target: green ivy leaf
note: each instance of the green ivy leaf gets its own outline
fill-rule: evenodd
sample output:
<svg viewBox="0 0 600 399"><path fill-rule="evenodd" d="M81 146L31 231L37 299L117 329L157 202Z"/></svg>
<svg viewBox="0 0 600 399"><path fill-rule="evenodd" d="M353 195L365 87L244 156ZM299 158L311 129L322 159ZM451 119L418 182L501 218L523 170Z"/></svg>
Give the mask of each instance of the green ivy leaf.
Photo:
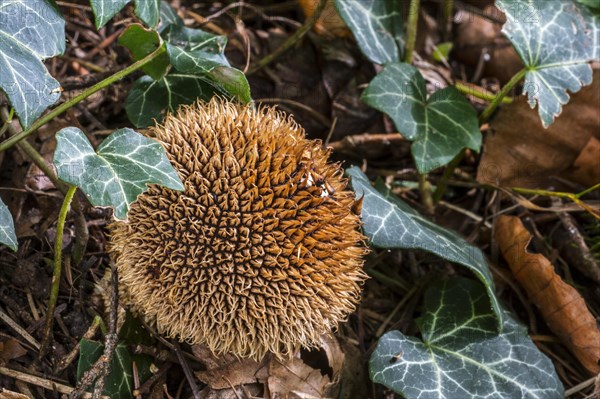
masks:
<svg viewBox="0 0 600 399"><path fill-rule="evenodd" d="M575 0L578 2L590 8L593 14L598 15L600 15L600 0Z"/></svg>
<svg viewBox="0 0 600 399"><path fill-rule="evenodd" d="M402 1L398 0L335 0L334 2L339 14L353 33L364 55L376 64L386 64L392 62L401 62L404 46L403 32L404 30L402 13L403 9Z"/></svg>
<svg viewBox="0 0 600 399"><path fill-rule="evenodd" d="M167 45L167 49L172 65L180 72L198 74L204 74L209 72L214 68L218 66L230 66L224 54L225 47L228 39L224 36L216 35L197 29L193 29L178 25L172 25L166 37Z"/></svg>
<svg viewBox="0 0 600 399"><path fill-rule="evenodd" d="M494 314L490 311L484 289L479 283L463 278L455 278L433 286L425 294L425 314L417 321L423 340L407 336L398 331L390 331L380 339L369 363L371 378L374 382L380 383L409 399L454 399L458 398L489 399L522 398L527 399L558 399L564 397L563 388L550 360L540 352L528 336L525 328L518 323L506 312L501 333L496 332Z"/></svg>
<svg viewBox="0 0 600 399"><path fill-rule="evenodd" d="M161 121L166 111L172 112L176 110L179 105L193 103L199 99L208 100L216 93L220 93L218 89L208 82L205 77L181 74L170 74L159 80L155 80L148 76L143 76L136 81L127 98L125 108L130 121L138 128L152 125L154 120Z"/></svg>
<svg viewBox="0 0 600 399"><path fill-rule="evenodd" d="M90 0L90 4L95 18L95 24L98 30L101 28L128 4L132 0ZM158 25L161 7L160 0L135 0L135 13L138 18L151 28L157 27L155 26Z"/></svg>
<svg viewBox="0 0 600 399"><path fill-rule="evenodd" d="M136 16L142 20L145 24L151 28L153 28L157 26L159 22L160 12L160 0L136 0L135 5L135 12Z"/></svg>
<svg viewBox="0 0 600 399"><path fill-rule="evenodd" d="M159 48L162 44L162 40L157 32L153 30L149 30L138 24L131 24L119 38L119 44L127 47L132 54L134 60L138 61L144 58ZM170 64L169 58L165 51L160 56L150 63L141 68L145 73L149 75L154 79L158 80L162 78L166 73Z"/></svg>
<svg viewBox="0 0 600 399"><path fill-rule="evenodd" d="M389 115L402 135L409 140L414 140L411 149L419 173L425 173L447 164L465 147L479 152L481 144L481 135L475 110L462 94L453 87L438 90L427 99L425 80L417 69L410 65L402 63L394 63L386 66L372 81L362 95L362 99L370 106Z"/></svg>
<svg viewBox="0 0 600 399"><path fill-rule="evenodd" d="M7 206L0 200L0 244L4 244L10 248L14 251L16 251L18 246L17 238L15 233L13 219L11 214Z"/></svg>
<svg viewBox="0 0 600 399"><path fill-rule="evenodd" d="M63 53L65 48L65 21L60 13L53 3L45 0L3 0L0 7L0 89L5 93L24 127L29 127L42 113L46 109L60 98L60 84L48 72L42 61L43 60Z"/></svg>
<svg viewBox="0 0 600 399"><path fill-rule="evenodd" d="M166 37L167 43L167 50L172 64L176 70L182 73L203 76L222 92L232 96L242 102L247 103L251 101L249 84L243 72L231 67L224 54L227 38L206 32L199 29L192 29L177 25L172 25Z"/></svg>
<svg viewBox="0 0 600 399"><path fill-rule="evenodd" d="M183 21L177 14L173 8L164 0L160 1L160 23L157 29L158 32L161 33L173 24L178 25L183 25Z"/></svg>
<svg viewBox="0 0 600 399"><path fill-rule="evenodd" d="M110 371L106 379L103 394L113 399L130 399L135 388L133 376L133 362L135 362L140 378L141 383L145 382L151 375L150 368L152 358L146 355L131 355L123 343L119 343L116 348L110 367ZM80 354L77 369L77 379L79 380L87 370L89 370L92 366L104 352L104 346L100 343L85 339L80 340Z"/></svg>
<svg viewBox="0 0 600 399"><path fill-rule="evenodd" d="M494 292L494 285L492 276L482 252L476 247L469 244L456 234L439 226L420 215L413 209L392 193L382 183L376 189L358 167L352 167L346 170L346 174L351 177L350 183L358 198L363 197L362 212L363 231L372 245L383 248L418 249L432 253L444 259L464 266L471 270L481 281L487 289L490 300L488 307L494 310L501 326L502 311Z"/></svg>
<svg viewBox="0 0 600 399"><path fill-rule="evenodd" d="M77 186L84 192L94 206L113 206L115 217L125 219L131 203L147 188L147 184L160 184L175 190L184 190L183 184L168 159L163 148L159 143L128 128L116 130L95 151L81 130L73 127L60 129L56 136L57 143L53 161L59 178L64 181Z"/></svg>
<svg viewBox="0 0 600 399"><path fill-rule="evenodd" d="M95 18L95 24L98 30L100 29L130 2L132 0L90 0L90 5Z"/></svg>
<svg viewBox="0 0 600 399"><path fill-rule="evenodd" d="M590 36L586 32L586 26L576 4L570 0L498 0L496 5L506 13L507 21L503 28L503 33L509 38L526 67L524 91L528 96L530 106L534 108L538 103L538 112L544 127L548 127L562 111L562 106L570 100L567 91L578 92L582 86L590 84L592 80L592 70L588 62L594 58L595 47Z"/></svg>
<svg viewBox="0 0 600 399"><path fill-rule="evenodd" d="M583 16L585 24L588 37L590 37L592 45L592 50L591 59L596 60L600 60L600 8L593 9L582 7L580 10ZM597 1L600 3L600 0Z"/></svg>

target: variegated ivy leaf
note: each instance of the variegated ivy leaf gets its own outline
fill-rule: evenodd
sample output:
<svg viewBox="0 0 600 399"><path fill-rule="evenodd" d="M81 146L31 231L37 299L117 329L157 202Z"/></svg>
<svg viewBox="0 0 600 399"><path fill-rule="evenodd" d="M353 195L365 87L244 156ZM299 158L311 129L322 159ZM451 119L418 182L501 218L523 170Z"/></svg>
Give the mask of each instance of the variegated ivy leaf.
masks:
<svg viewBox="0 0 600 399"><path fill-rule="evenodd" d="M404 46L403 4L402 0L334 0L335 5L340 15L353 33L364 55L374 62L380 64L386 64L392 62L401 62Z"/></svg>
<svg viewBox="0 0 600 399"><path fill-rule="evenodd" d="M550 359L543 355L527 335L527 330L505 312L502 331L497 333L494 314L490 311L484 289L479 283L463 278L454 278L441 284L435 284L425 294L425 314L417 321L421 334L421 339L404 335L399 331L388 332L379 341L369 363L370 374L373 381L382 384L409 399L454 399L459 398L482 399L504 399L511 398L534 399L558 399L564 397L563 388Z"/></svg>
<svg viewBox="0 0 600 399"><path fill-rule="evenodd" d="M90 0L90 4L95 17L95 23L97 28L100 29L130 2L132 0ZM135 10L136 16L148 26L152 28L158 25L160 13L160 0L135 0Z"/></svg>
<svg viewBox="0 0 600 399"><path fill-rule="evenodd" d="M363 230L372 245L382 248L419 249L432 253L442 258L466 267L473 272L486 287L489 298L486 306L498 317L498 327L502 325L502 311L495 294L492 276L482 252L476 247L469 244L457 234L441 227L422 216L396 196L391 193L384 185L373 187L368 179L358 167L352 167L346 170L346 174L351 177L350 183L358 199L363 196L362 213Z"/></svg>
<svg viewBox="0 0 600 399"><path fill-rule="evenodd" d="M530 107L538 106L538 111L544 127L548 127L562 111L562 106L568 102L569 98L567 91L576 92L584 85L590 84L592 80L592 71L588 62L597 56L597 48L591 36L586 31L586 24L582 16L581 6L571 0L497 0L496 5L506 13L507 21L503 28L503 33L509 38L526 67L524 91L528 96Z"/></svg>
<svg viewBox="0 0 600 399"><path fill-rule="evenodd" d="M457 89L450 87L439 90L427 98L426 85L425 80L417 69L410 65L402 63L388 64L371 82L361 98L372 107L389 115L398 130L406 139L414 141L411 150L419 173L426 173L447 164L465 147L479 152L481 144L481 135L475 109Z"/></svg>
<svg viewBox="0 0 600 399"><path fill-rule="evenodd" d="M166 112L174 112L180 105L193 103L199 99L208 101L215 93L223 94L219 89L207 81L205 77L186 74L169 74L159 80L155 80L148 76L143 76L135 82L126 99L126 112L131 122L138 128L150 126L156 121L161 121Z"/></svg>
<svg viewBox="0 0 600 399"><path fill-rule="evenodd" d="M229 67L230 65L224 54L225 47L227 43L227 37L219 35L212 34L199 29L192 29L181 25L173 24L170 29L166 37L167 45L167 50L173 65L179 72L199 74L207 73L217 66L225 66Z"/></svg>
<svg viewBox="0 0 600 399"><path fill-rule="evenodd" d="M4 244L10 248L14 251L16 251L18 246L17 239L15 232L12 216L7 206L0 200L0 244Z"/></svg>
<svg viewBox="0 0 600 399"><path fill-rule="evenodd" d="M183 190L183 185L177 173L170 163L163 148L159 143L128 128L116 130L95 151L81 130L72 126L60 130L56 136L57 143L53 161L59 178L64 181L77 186L84 192L94 206L113 206L116 218L125 219L131 203L146 189L148 184L159 184L175 190Z"/></svg>
<svg viewBox="0 0 600 399"><path fill-rule="evenodd" d="M1 0L0 5L0 88L7 96L22 124L25 128L29 127L42 113L46 109L60 98L60 85L48 72L42 61L43 60L63 53L65 48L65 22L61 14L52 2L45 0Z"/></svg>

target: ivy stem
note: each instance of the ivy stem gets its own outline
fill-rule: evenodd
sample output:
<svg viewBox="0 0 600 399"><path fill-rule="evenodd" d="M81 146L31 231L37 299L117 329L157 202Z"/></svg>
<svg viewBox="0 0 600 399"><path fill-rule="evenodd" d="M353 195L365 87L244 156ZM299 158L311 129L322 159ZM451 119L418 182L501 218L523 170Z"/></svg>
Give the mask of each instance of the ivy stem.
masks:
<svg viewBox="0 0 600 399"><path fill-rule="evenodd" d="M486 122L493 113L500 103L525 75L527 71L524 67L523 69L513 76L511 79L501 90L493 99L486 109L482 113L479 118L480 124Z"/></svg>
<svg viewBox="0 0 600 399"><path fill-rule="evenodd" d="M413 59L413 54L416 40L419 11L420 0L411 0L410 5L408 19L407 32L407 36L405 48L405 63L411 64Z"/></svg>
<svg viewBox="0 0 600 399"><path fill-rule="evenodd" d="M327 4L328 0L320 0L313 13L297 31L293 34L278 48L275 51L258 61L257 65L250 69L247 73L247 75L252 74L269 64L284 53L307 33L311 29L312 29L321 15L324 9Z"/></svg>
<svg viewBox="0 0 600 399"><path fill-rule="evenodd" d="M75 105L97 92L107 87L113 83L122 79L133 72L141 68L155 59L166 51L165 46L162 46L144 58L132 64L126 68L110 76L87 89L78 95L58 106L45 115L37 119L30 127L0 143L0 152L8 149L25 138L32 134L38 129L56 117L62 114Z"/></svg>
<svg viewBox="0 0 600 399"><path fill-rule="evenodd" d="M456 81L454 85L461 93L475 97L483 100L490 101L494 100L498 94L494 94L485 90L481 87L474 85L466 84ZM514 101L512 97L505 97L500 101L504 104L509 104Z"/></svg>
<svg viewBox="0 0 600 399"><path fill-rule="evenodd" d="M54 245L54 264L51 290L46 315L45 325L38 360L42 359L48 351L52 335L52 329L54 313L58 296L61 275L62 263L62 251L64 227L69 208L77 188L76 186L69 186L60 211L57 223L56 235Z"/></svg>
<svg viewBox="0 0 600 399"><path fill-rule="evenodd" d="M442 36L444 41L448 41L450 34L452 26L452 20L454 5L454 0L444 0L443 9L443 15Z"/></svg>
<svg viewBox="0 0 600 399"><path fill-rule="evenodd" d="M433 195L433 201L435 205L440 201L446 190L448 182L455 170L463 159L465 154L465 150L463 149L458 153L446 167L443 174L441 178L436 185L436 189Z"/></svg>

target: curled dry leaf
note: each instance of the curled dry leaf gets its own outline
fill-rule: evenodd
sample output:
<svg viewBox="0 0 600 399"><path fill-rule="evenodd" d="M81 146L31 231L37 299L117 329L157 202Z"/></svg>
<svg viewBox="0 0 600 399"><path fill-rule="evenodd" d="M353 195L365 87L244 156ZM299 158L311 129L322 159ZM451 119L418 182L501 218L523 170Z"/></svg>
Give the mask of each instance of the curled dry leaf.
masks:
<svg viewBox="0 0 600 399"><path fill-rule="evenodd" d="M551 186L560 191L562 187L556 178L561 178L577 182L585 187L590 187L589 181L597 183L600 179L599 157L587 156L590 138L600 139L600 114L597 109L600 102L600 69L596 68L592 85L585 87L579 92L571 95L571 101L563 107L563 112L547 130L543 128L536 110L532 110L527 104L526 98L522 97L501 109L499 113L490 123L491 129L485 140L483 154L477 173L477 180L481 183L532 188L542 188ZM587 170L591 171L592 175L588 176Z"/></svg>
<svg viewBox="0 0 600 399"><path fill-rule="evenodd" d="M328 0L326 5L321 15L318 19L314 27L315 31L320 34L327 34L340 37L347 37L351 35L351 33L337 12L334 5L333 0ZM299 0L299 5L308 19L313 14L320 0Z"/></svg>
<svg viewBox="0 0 600 399"><path fill-rule="evenodd" d="M192 348L194 353L204 364L206 370L196 372L196 377L209 386L204 393L209 397L222 398L235 397L235 391L262 392L262 397L269 398L314 398L338 397L339 384L345 365L344 354L335 338L331 336L323 336L319 350L301 351L289 360L279 360L270 354L264 357L260 362L250 359L239 359L233 355L228 354L217 357L212 354L208 347L196 344Z"/></svg>
<svg viewBox="0 0 600 399"><path fill-rule="evenodd" d="M567 284L556 274L550 261L541 254L534 254L527 252L527 247L531 239L531 235L526 229L519 218L510 216L500 216L497 221L495 236L501 251L508 263L514 276L540 311L549 327L564 343L591 374L600 374L600 332L595 319L588 309L584 300L574 288Z"/></svg>

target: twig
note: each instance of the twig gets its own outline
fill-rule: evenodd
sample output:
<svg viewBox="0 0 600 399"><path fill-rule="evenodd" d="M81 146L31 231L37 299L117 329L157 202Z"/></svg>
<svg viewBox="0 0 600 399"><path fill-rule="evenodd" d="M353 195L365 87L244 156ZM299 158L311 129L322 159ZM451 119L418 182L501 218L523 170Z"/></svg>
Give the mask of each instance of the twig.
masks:
<svg viewBox="0 0 600 399"><path fill-rule="evenodd" d="M141 68L161 55L166 51L164 46L162 46L144 58L132 64L128 67L120 71L98 83L74 97L70 100L63 103L45 115L36 120L30 127L0 143L0 152L4 151L11 147L25 138L32 134L51 120L65 112L72 107L95 93L124 78L124 77Z"/></svg>
<svg viewBox="0 0 600 399"><path fill-rule="evenodd" d="M34 385L41 387L50 391L55 391L59 393L66 394L70 394L75 390L72 387L62 384L43 378L39 377L29 374L4 367L0 366L0 374L4 375L8 377ZM92 395L86 392L81 396L85 399L88 399L92 398ZM106 396L102 396L102 399L111 399Z"/></svg>
<svg viewBox="0 0 600 399"><path fill-rule="evenodd" d="M527 194L543 196L569 199L570 200L589 213L596 218L600 220L600 212L592 206L587 204L581 200L581 197L595 190L600 189L600 183L599 183L579 193L559 192L544 190L521 188L513 188L512 191L522 194Z"/></svg>
<svg viewBox="0 0 600 399"><path fill-rule="evenodd" d="M93 395L93 399L101 398L100 397L104 388L106 378L110 371L110 367L114 353L115 352L118 340L117 329L118 307L118 272L113 263L111 270L111 289L110 310L108 324L109 331L106 335L104 353L99 364L101 365L95 385Z"/></svg>
<svg viewBox="0 0 600 399"><path fill-rule="evenodd" d="M172 347L176 354L178 358L180 364L183 370L189 385L192 390L194 399L201 399L199 387L196 382L189 366L185 358L182 353L178 343L172 342Z"/></svg>
<svg viewBox="0 0 600 399"><path fill-rule="evenodd" d="M284 53L305 35L315 24L321 15L327 3L327 0L320 0L314 12L298 30L293 34L277 49L260 60L255 67L251 68L247 75L249 75L254 73L272 62Z"/></svg>
<svg viewBox="0 0 600 399"><path fill-rule="evenodd" d="M80 342L78 342L71 351L58 362L54 370L56 374L62 373L75 359L79 353L80 347ZM87 331L84 333L83 338L90 340L95 335L100 324L101 320L100 316L96 315Z"/></svg>
<svg viewBox="0 0 600 399"><path fill-rule="evenodd" d="M70 205L77 188L76 186L70 186L63 202L58 218L54 248L54 268L50 295L46 314L46 318L40 350L38 356L38 360L41 360L46 354L49 348L50 341L52 340L52 328L55 308L59 290L62 266L62 250L64 226Z"/></svg>
<svg viewBox="0 0 600 399"><path fill-rule="evenodd" d="M585 275L593 280L597 283L600 283L600 267L596 261L595 257L586 243L577 226L575 221L572 216L565 212L559 212L558 215L564 227L565 227L567 240L560 240L567 249L570 245L575 244L574 253L576 257L577 261L573 262L573 266L579 270Z"/></svg>
<svg viewBox="0 0 600 399"><path fill-rule="evenodd" d="M24 329L17 324L9 315L4 312L2 308L0 308L0 320L1 320L13 329L22 337L33 346L36 350L40 350L40 343L33 337Z"/></svg>
<svg viewBox="0 0 600 399"><path fill-rule="evenodd" d="M111 287L110 308L108 324L108 330L105 338L103 355L98 359L90 369L86 371L78 382L76 388L71 395L71 399L78 399L85 391L85 390L95 382L95 385L92 399L99 399L104 388L105 380L109 373L112 360L118 342L117 325L118 299L118 273L114 265L111 268Z"/></svg>
<svg viewBox="0 0 600 399"><path fill-rule="evenodd" d="M593 385L597 378L597 376L595 376L583 382L582 382L575 386L565 391L565 397L567 397L579 392L588 387Z"/></svg>

